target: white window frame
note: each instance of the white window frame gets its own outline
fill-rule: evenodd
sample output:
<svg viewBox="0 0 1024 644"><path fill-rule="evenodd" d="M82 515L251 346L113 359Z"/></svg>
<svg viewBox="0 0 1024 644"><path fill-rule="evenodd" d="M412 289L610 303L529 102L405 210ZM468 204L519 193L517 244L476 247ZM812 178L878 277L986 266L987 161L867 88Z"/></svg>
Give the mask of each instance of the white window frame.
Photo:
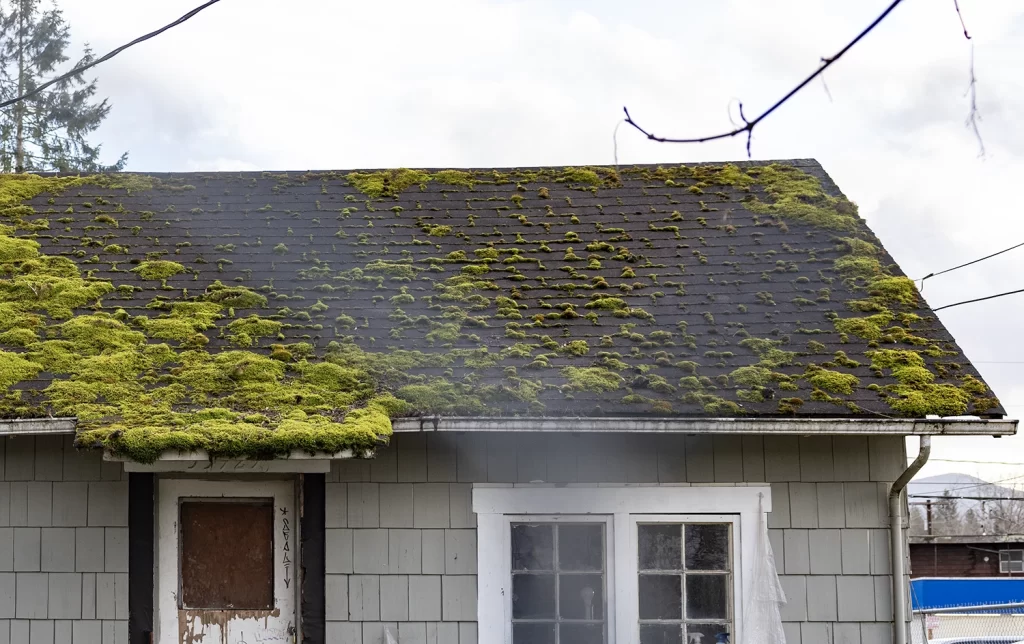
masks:
<svg viewBox="0 0 1024 644"><path fill-rule="evenodd" d="M609 636L615 632L615 603L616 599L614 573L614 558L615 554L612 515L582 514L566 514L545 515L529 514L518 515L506 514L501 515L502 526L503 550L510 554L502 559L503 577L511 584L512 574L511 539L511 524L528 522L547 523L582 523L601 524L605 526L604 538L605 542L605 588L603 592L605 603L605 620ZM510 588L504 595L504 614L510 616L506 622L502 642L512 642L512 593Z"/></svg>
<svg viewBox="0 0 1024 644"><path fill-rule="evenodd" d="M1010 553L1015 552L1022 553L1022 559L1024 559L1024 552L1020 549L1005 549L999 551L999 570L1000 574L1017 574L1024 573L1024 562L1015 562L1010 559ZM1012 563L1021 563L1023 569L1014 571L1009 568ZM1006 560L1003 559L1004 552L1006 555Z"/></svg>
<svg viewBox="0 0 1024 644"><path fill-rule="evenodd" d="M734 588L732 617L735 625L732 641L742 641L742 612L746 599L752 591L754 556L762 512L771 512L771 491L769 486L602 486L584 487L498 486L475 484L473 490L473 509L477 516L478 542L478 624L480 641L511 644L511 550L510 523L528 517L536 519L565 516L564 521L610 520L607 542L611 561L607 571L609 644L639 644L636 522L649 521L709 521L733 523L733 562Z"/></svg>

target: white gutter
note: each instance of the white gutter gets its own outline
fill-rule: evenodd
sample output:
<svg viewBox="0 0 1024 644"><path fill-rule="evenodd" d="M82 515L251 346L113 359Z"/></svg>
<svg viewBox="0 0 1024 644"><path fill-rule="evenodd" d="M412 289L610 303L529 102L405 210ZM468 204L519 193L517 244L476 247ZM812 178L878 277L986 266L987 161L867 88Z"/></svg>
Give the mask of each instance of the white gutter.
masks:
<svg viewBox="0 0 1024 644"><path fill-rule="evenodd" d="M27 419L18 419L0 420L0 436L37 435L51 435L74 434L77 422L76 418L71 417L67 418Z"/></svg>
<svg viewBox="0 0 1024 644"><path fill-rule="evenodd" d="M1015 434L1018 421L1006 419L984 419L973 417L914 419L894 418L864 419L822 418L777 419L771 418L647 418L625 417L438 417L395 418L392 423L394 432L422 432L427 431L466 432L613 432L711 434L848 435L984 435L997 437Z"/></svg>
<svg viewBox="0 0 1024 644"><path fill-rule="evenodd" d="M894 616L894 644L908 644L908 613L903 532L902 493L910 481L928 461L931 449L931 436L923 435L920 439L920 447L918 456L896 480L891 487L888 497L891 548L890 552L893 588L892 593Z"/></svg>

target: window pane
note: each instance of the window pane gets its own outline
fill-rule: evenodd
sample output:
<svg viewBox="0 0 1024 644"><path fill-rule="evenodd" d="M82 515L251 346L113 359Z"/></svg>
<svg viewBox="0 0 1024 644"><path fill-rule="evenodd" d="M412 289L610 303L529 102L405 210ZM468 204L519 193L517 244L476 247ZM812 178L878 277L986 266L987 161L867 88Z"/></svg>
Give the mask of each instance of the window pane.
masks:
<svg viewBox="0 0 1024 644"><path fill-rule="evenodd" d="M1018 561L1010 561L1009 564L1009 572L1024 572L1024 562Z"/></svg>
<svg viewBox="0 0 1024 644"><path fill-rule="evenodd" d="M638 530L639 568L643 570L681 570L681 524L640 524Z"/></svg>
<svg viewBox="0 0 1024 644"><path fill-rule="evenodd" d="M656 575L640 574L639 579L639 616L640 620L649 619L682 619L682 602L681 579L680 575Z"/></svg>
<svg viewBox="0 0 1024 644"><path fill-rule="evenodd" d="M513 524L512 529L512 562L513 570L553 570L553 524Z"/></svg>
<svg viewBox="0 0 1024 644"><path fill-rule="evenodd" d="M180 506L180 553L182 605L186 608L225 609L269 609L274 607L273 587L274 573L273 541L274 508L270 500L258 501L240 500L236 502L183 501Z"/></svg>
<svg viewBox="0 0 1024 644"><path fill-rule="evenodd" d="M1024 551L1020 550L1011 550L1006 552L1008 552L1009 560L1012 561L1024 561Z"/></svg>
<svg viewBox="0 0 1024 644"><path fill-rule="evenodd" d="M729 634L731 631L729 625L725 624L688 624L686 627L688 642L698 642L701 644L713 644L718 640L716 639L719 634ZM697 635L701 635L698 639Z"/></svg>
<svg viewBox="0 0 1024 644"><path fill-rule="evenodd" d="M555 644L555 624L531 624L517 623L513 625L513 644Z"/></svg>
<svg viewBox="0 0 1024 644"><path fill-rule="evenodd" d="M544 575L528 574L514 574L513 579L513 595L512 600L513 618L520 619L554 619L556 610L555 595L555 576L548 574Z"/></svg>
<svg viewBox="0 0 1024 644"><path fill-rule="evenodd" d="M726 619L728 615L727 584L728 575L686 575L686 614L688 619Z"/></svg>
<svg viewBox="0 0 1024 644"><path fill-rule="evenodd" d="M560 575L559 580L559 609L560 617L564 619L575 619L598 620L603 619L603 605L604 601L603 588L603 580L601 575Z"/></svg>
<svg viewBox="0 0 1024 644"><path fill-rule="evenodd" d="M604 640L604 624L567 624L563 623L560 627L560 644L602 644Z"/></svg>
<svg viewBox="0 0 1024 644"><path fill-rule="evenodd" d="M685 542L686 568L690 570L728 570L729 554L729 526L725 524L690 524L685 526Z"/></svg>
<svg viewBox="0 0 1024 644"><path fill-rule="evenodd" d="M565 571L603 571L604 548L603 543L603 536L604 526L599 524L588 525L561 525L558 529L558 539L559 569Z"/></svg>
<svg viewBox="0 0 1024 644"><path fill-rule="evenodd" d="M677 624L675 625L640 625L640 644L682 644L682 626Z"/></svg>

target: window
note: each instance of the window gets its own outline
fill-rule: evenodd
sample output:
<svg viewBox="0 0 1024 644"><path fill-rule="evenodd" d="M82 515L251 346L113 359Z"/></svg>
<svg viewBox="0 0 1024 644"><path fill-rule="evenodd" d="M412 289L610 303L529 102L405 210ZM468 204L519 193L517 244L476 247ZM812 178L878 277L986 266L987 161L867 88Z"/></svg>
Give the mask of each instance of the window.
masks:
<svg viewBox="0 0 1024 644"><path fill-rule="evenodd" d="M479 618L480 640L516 644L715 644L719 641L737 642L744 594L752 576L749 572L761 511L771 511L768 487L606 487L594 488L496 487L475 485L472 499L478 518Z"/></svg>
<svg viewBox="0 0 1024 644"><path fill-rule="evenodd" d="M1000 573L1019 573L1024 572L1024 550L1002 550L999 554Z"/></svg>
<svg viewBox="0 0 1024 644"><path fill-rule="evenodd" d="M534 644L600 644L606 641L606 523L580 522L531 521L510 523L513 641Z"/></svg>
<svg viewBox="0 0 1024 644"><path fill-rule="evenodd" d="M712 643L721 634L731 634L730 616L731 608L731 523L638 523L638 607L641 644Z"/></svg>

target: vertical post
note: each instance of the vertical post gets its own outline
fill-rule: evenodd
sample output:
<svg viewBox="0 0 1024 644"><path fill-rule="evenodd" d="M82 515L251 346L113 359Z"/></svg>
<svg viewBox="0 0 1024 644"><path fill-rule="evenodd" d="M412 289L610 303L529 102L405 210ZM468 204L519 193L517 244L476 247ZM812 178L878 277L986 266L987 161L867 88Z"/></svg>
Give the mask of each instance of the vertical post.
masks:
<svg viewBox="0 0 1024 644"><path fill-rule="evenodd" d="M932 530L933 522L933 500L929 499L926 503L926 531L929 536L933 534L933 528Z"/></svg>
<svg viewBox="0 0 1024 644"><path fill-rule="evenodd" d="M155 533L155 475L151 473L128 473L128 522L129 526L128 555L129 572L128 576L129 622L129 644L152 644L153 637L154 571Z"/></svg>
<svg viewBox="0 0 1024 644"><path fill-rule="evenodd" d="M325 550L326 528L326 479L324 474L300 474L299 478L300 498L300 560L301 564L300 627L302 644L326 644Z"/></svg>

